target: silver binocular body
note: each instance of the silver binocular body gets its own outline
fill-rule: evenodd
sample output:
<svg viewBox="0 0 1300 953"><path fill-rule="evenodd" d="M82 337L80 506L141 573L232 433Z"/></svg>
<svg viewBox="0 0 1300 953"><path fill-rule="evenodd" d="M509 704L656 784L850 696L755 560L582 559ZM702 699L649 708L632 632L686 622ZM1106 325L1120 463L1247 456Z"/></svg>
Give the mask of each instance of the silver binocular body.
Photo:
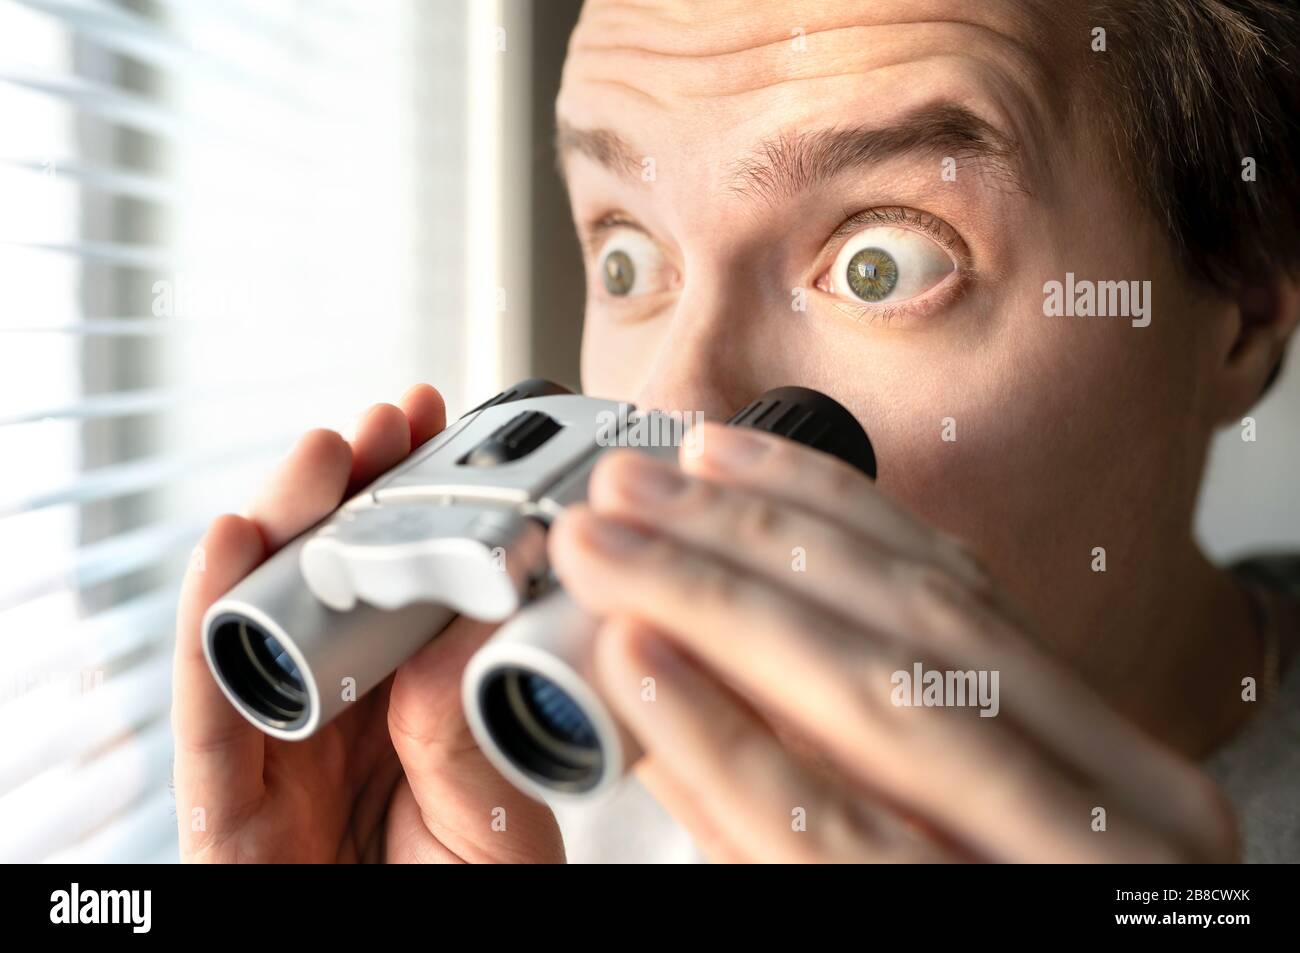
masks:
<svg viewBox="0 0 1300 953"><path fill-rule="evenodd" d="M286 741L307 738L371 689L461 614L502 625L466 665L461 693L469 726L487 757L513 784L536 797L590 799L609 791L639 754L592 685L592 642L598 622L570 600L548 570L546 528L567 505L584 500L590 472L602 453L621 446L675 460L680 442L695 439L681 417L577 395L544 381L526 381L468 413L315 526L296 538L210 607L203 621L203 649L214 676L231 703L258 728ZM741 411L731 422L771 430L842 456L874 475L874 458L865 434L847 411L817 392L786 388L770 392Z"/></svg>

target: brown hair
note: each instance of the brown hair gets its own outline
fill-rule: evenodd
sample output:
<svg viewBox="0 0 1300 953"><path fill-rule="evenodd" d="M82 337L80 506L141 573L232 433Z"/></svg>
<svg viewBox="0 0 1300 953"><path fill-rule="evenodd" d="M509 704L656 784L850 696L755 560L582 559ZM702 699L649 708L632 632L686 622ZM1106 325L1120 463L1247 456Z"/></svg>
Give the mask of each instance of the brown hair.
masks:
<svg viewBox="0 0 1300 953"><path fill-rule="evenodd" d="M1187 271L1226 291L1280 270L1295 275L1300 269L1300 14L1289 0L1096 0L1092 4L1093 25L1106 29L1106 53L1091 62L1118 121L1111 123L1122 165L1170 238ZM1244 161L1255 159L1255 181L1243 180Z"/></svg>

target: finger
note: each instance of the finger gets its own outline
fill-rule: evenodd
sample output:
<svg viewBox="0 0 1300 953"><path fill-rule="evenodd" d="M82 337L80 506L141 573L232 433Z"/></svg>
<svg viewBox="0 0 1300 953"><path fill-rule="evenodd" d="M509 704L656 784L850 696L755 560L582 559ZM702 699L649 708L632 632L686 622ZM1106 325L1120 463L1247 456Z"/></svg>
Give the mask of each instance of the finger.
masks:
<svg viewBox="0 0 1300 953"><path fill-rule="evenodd" d="M407 390L400 400L399 405L410 422L410 446L414 449L442 431L446 425L446 411L444 399L436 389L427 384L417 384Z"/></svg>
<svg viewBox="0 0 1300 953"><path fill-rule="evenodd" d="M262 763L265 736L243 718L227 700L208 670L201 643L201 621L209 606L262 561L265 546L257 527L242 517L227 514L214 521L200 543L203 559L192 560L180 594L173 679L174 685L171 717L175 744L175 776L178 816L186 822L196 806L204 809L207 829L213 833L222 829L222 817L241 810L261 795L263 788ZM188 822L180 824L183 833L192 828Z"/></svg>
<svg viewBox="0 0 1300 953"><path fill-rule="evenodd" d="M461 859L469 861L552 862L564 859L564 847L558 826L549 808L519 791L494 769L475 743L463 713L459 683L466 663L491 633L494 627L461 617L397 670L390 697L389 730L426 828L437 841Z"/></svg>
<svg viewBox="0 0 1300 953"><path fill-rule="evenodd" d="M765 862L861 861L890 859L890 845L902 846L902 838L888 838L886 832L894 827L881 811L870 826L860 823L866 812L849 812L845 796L791 757L764 724L753 713L645 625L623 618L605 622L596 642L596 663L603 694L646 752L674 783L661 793L654 775L644 779L670 810L684 798L691 808L677 817L700 843L722 843L725 853ZM646 679L653 679L653 694L646 695Z"/></svg>
<svg viewBox="0 0 1300 953"><path fill-rule="evenodd" d="M853 629L845 619L786 593L708 555L624 525L602 520L585 507L571 507L552 528L551 560L568 592L597 616L632 615L658 627L759 707L770 707L822 745L841 770L866 787L883 793L888 805L950 834L953 840L995 859L1062 859L1098 856L1102 843L1089 839L1088 814L1097 801L1085 796L1086 779L1004 719L982 717L975 707L903 707L895 703L894 676L920 661L927 670L944 670L918 646L906 650ZM1123 827L1123 850L1144 849L1159 857L1162 848L1142 826L1122 821L1123 805L1110 812L1112 830ZM989 818L1016 817L1013 828L990 825Z"/></svg>
<svg viewBox="0 0 1300 953"><path fill-rule="evenodd" d="M596 467L589 485L588 502L596 513L640 526L710 553L852 618L859 617L888 634L906 631L909 625L905 604L895 597L899 573L916 565L911 556L890 551L838 523L763 494L690 476L669 462L633 452L607 454Z"/></svg>
<svg viewBox="0 0 1300 953"><path fill-rule="evenodd" d="M352 468L352 451L347 442L335 431L316 429L305 434L257 494L246 514L263 532L268 555L331 512L341 502Z"/></svg>
<svg viewBox="0 0 1300 953"><path fill-rule="evenodd" d="M772 434L707 422L698 441L683 446L679 456L682 469L698 476L746 488L809 510L847 528L887 543L891 549L923 562L940 564L978 588L986 584L987 574L971 552L955 538L931 528L880 493L862 472L837 458Z"/></svg>
<svg viewBox="0 0 1300 953"><path fill-rule="evenodd" d="M845 620L823 608L758 582L755 577L674 541L594 514L588 507L571 506L552 524L549 549L552 565L570 595L597 616L632 615L676 636L691 653L712 669L726 672L733 683L768 692L768 686L794 708L803 689L826 687L831 693L817 695L823 716L846 695L857 695L856 686L848 687L839 664L850 659L883 660L883 649L853 630Z"/></svg>
<svg viewBox="0 0 1300 953"><path fill-rule="evenodd" d="M333 430L313 430L304 436L256 497L247 513L262 529L272 552L338 507L347 492L357 490L400 462L417 443L423 443L445 425L445 408L438 392L427 385L416 385L402 397L404 410L389 404L377 404L363 415L351 445Z"/></svg>
<svg viewBox="0 0 1300 953"><path fill-rule="evenodd" d="M373 406L363 415L351 444L352 452L352 464L348 484L349 492L359 490L405 458L411 450L411 424L404 412L394 405L382 403Z"/></svg>
<svg viewBox="0 0 1300 953"><path fill-rule="evenodd" d="M743 845L737 845L712 822L701 808L694 789L678 779L672 770L671 757L644 756L635 764L634 773L653 798L689 833L692 845L709 862L719 864L754 863L756 858L743 851Z"/></svg>
<svg viewBox="0 0 1300 953"><path fill-rule="evenodd" d="M696 478L646 454L612 453L595 469L589 489L590 504L597 512L653 530L740 566L779 587L804 595L844 617L865 623L883 636L932 649L954 670L1000 670L1004 683L1020 688L1007 694L1005 709L1026 729L1082 771L1115 787L1135 810L1149 801L1149 791L1158 785L1189 794L1151 812L1153 821L1197 821L1204 813L1203 785L1189 782L1187 766L1128 725L1099 698L1050 659L1002 616L996 604L958 578L946 578L941 568L883 548L830 520L747 489Z"/></svg>

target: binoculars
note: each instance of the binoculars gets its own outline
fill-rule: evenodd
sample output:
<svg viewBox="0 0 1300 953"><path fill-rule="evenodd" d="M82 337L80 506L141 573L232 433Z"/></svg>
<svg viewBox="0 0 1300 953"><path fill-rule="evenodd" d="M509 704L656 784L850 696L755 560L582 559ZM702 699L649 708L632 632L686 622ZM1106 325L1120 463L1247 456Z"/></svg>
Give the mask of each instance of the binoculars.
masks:
<svg viewBox="0 0 1300 953"><path fill-rule="evenodd" d="M288 741L307 738L375 686L461 614L502 625L469 661L462 680L462 702L474 737L494 766L520 789L536 797L582 800L599 796L614 786L640 753L592 685L593 641L599 622L570 600L547 567L546 528L567 505L585 500L589 474L603 453L622 447L676 461L679 443L692 439L680 416L577 395L549 381L529 379L470 411L319 523L289 543L211 606L202 623L204 655L225 696L249 721L268 734ZM875 478L872 444L854 417L833 399L807 388L785 387L767 392L734 415L727 424L768 431L837 456Z"/></svg>

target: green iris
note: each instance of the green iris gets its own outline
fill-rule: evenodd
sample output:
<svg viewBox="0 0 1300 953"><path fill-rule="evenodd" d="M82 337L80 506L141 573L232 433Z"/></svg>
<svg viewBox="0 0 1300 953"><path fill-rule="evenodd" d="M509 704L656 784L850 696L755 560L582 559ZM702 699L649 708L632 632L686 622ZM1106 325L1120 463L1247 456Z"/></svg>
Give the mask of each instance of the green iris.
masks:
<svg viewBox="0 0 1300 953"><path fill-rule="evenodd" d="M602 275L605 288L611 295L622 296L627 295L633 287L635 282L635 269L631 258L624 252L620 250L615 250L606 255L602 263Z"/></svg>
<svg viewBox="0 0 1300 953"><path fill-rule="evenodd" d="M880 248L868 247L860 250L853 255L848 264L846 277L850 289L862 300L871 302L883 300L892 292L898 282L898 267L893 257Z"/></svg>

